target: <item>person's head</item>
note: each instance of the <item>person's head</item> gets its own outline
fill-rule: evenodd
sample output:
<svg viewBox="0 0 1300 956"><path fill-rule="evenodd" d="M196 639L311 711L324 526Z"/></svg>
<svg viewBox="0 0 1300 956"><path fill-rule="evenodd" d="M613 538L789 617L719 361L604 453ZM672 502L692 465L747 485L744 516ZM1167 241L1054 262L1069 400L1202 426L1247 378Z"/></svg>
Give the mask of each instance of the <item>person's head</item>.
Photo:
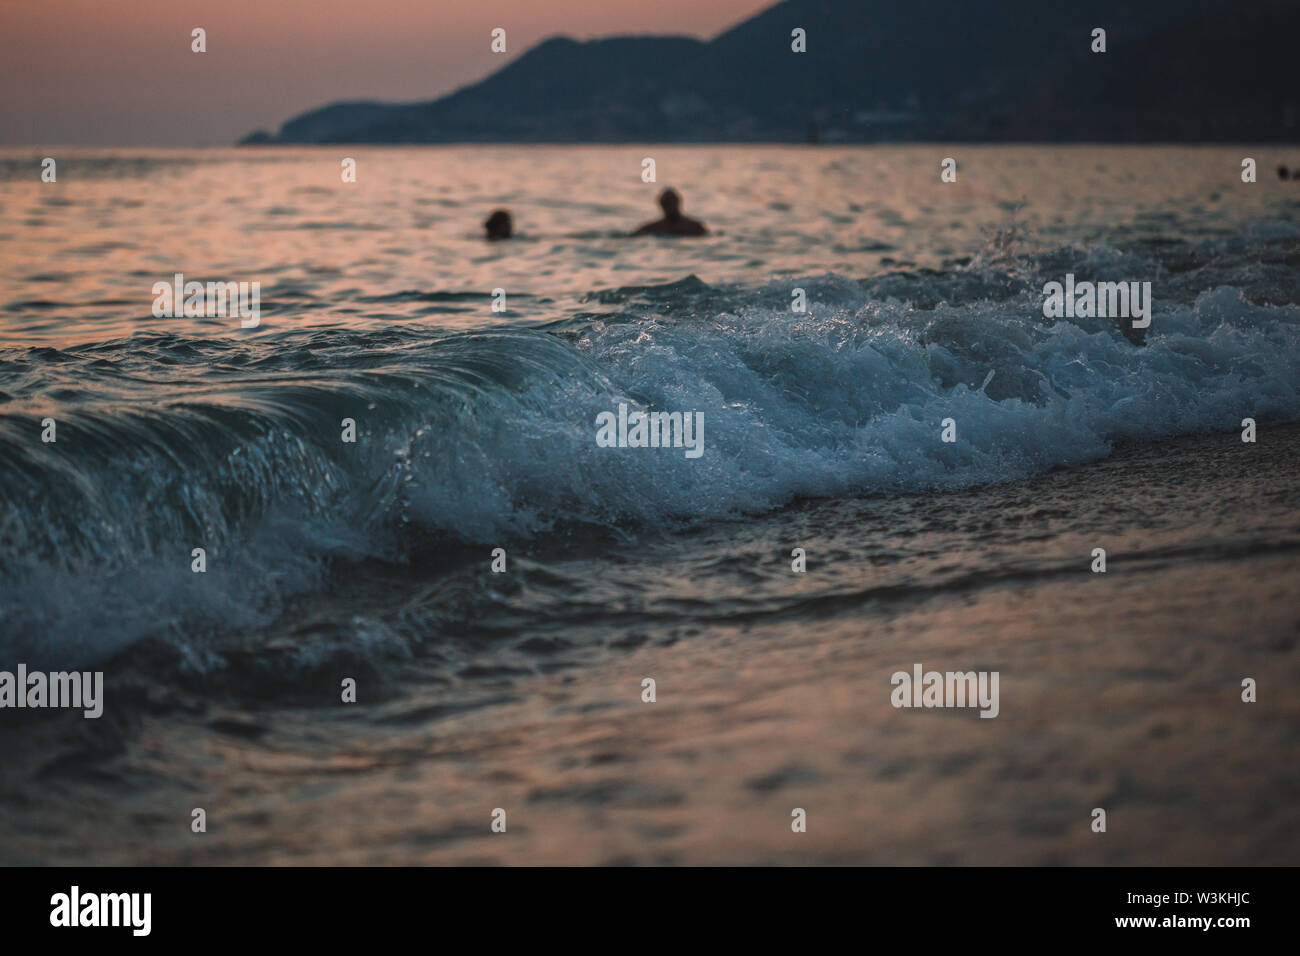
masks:
<svg viewBox="0 0 1300 956"><path fill-rule="evenodd" d="M1288 178L1288 168L1284 165L1280 165L1277 170L1279 178L1284 180Z"/></svg>
<svg viewBox="0 0 1300 956"><path fill-rule="evenodd" d="M512 218L507 210L495 210L484 223L488 240L509 239L512 235Z"/></svg>
<svg viewBox="0 0 1300 956"><path fill-rule="evenodd" d="M681 199L677 192L671 188L666 188L661 194L658 200L666 218L670 219L677 219L681 214Z"/></svg>

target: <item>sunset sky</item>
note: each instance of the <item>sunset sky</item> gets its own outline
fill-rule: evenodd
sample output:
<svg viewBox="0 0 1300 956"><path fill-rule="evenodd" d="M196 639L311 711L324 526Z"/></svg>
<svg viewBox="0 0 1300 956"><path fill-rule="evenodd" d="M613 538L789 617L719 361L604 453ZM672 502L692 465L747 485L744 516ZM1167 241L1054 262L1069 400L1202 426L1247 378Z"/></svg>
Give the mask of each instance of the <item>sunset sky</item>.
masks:
<svg viewBox="0 0 1300 956"><path fill-rule="evenodd" d="M292 115L340 99L420 100L435 97L493 72L543 38L560 33L581 38L626 34L682 34L708 38L774 3L770 0L347 0L0 0L0 143L11 145L63 145L184 146L227 145L257 127L273 130ZM509 49L505 56L489 52L491 29L505 27ZM192 53L190 33L195 26L207 30L207 53Z"/></svg>

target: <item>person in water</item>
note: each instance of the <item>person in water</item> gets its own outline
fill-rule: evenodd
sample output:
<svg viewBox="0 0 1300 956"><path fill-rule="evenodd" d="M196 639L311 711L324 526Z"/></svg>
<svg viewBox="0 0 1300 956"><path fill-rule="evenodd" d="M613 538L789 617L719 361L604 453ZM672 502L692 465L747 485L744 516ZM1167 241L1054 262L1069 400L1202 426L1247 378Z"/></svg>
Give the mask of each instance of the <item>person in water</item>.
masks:
<svg viewBox="0 0 1300 956"><path fill-rule="evenodd" d="M702 223L681 214L681 199L674 189L668 188L660 194L659 203L664 213L663 218L643 225L636 230L632 235L660 235L701 236L707 234L707 230Z"/></svg>
<svg viewBox="0 0 1300 956"><path fill-rule="evenodd" d="M512 218L507 210L500 209L493 212L484 223L487 241L493 241L502 240L511 238L513 229Z"/></svg>

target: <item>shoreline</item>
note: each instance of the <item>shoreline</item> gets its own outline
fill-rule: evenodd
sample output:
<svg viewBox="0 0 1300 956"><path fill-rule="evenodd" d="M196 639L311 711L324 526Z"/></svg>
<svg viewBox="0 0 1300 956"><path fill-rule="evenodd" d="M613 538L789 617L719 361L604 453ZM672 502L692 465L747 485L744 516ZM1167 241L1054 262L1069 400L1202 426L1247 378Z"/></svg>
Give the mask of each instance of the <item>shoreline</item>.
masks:
<svg viewBox="0 0 1300 956"><path fill-rule="evenodd" d="M31 738L4 791L3 859L8 863L627 864L1295 864L1296 828L1286 797L1300 782L1292 754L1300 706L1281 690L1300 678L1297 640L1300 530L1283 502L1297 487L1289 464L1300 445L1300 425L1266 427L1245 459L1222 433L1132 447L1100 461L1015 484L891 502L812 502L777 515L767 532L813 520L861 534L863 514L885 505L889 521L930 501L1017 527L1023 515L1058 515L1057 502L1078 501L1078 513L1035 519L1063 524L1045 539L1029 533L1018 560L912 593L800 580L768 605L726 618L649 617L641 628L597 621L563 632L576 648L538 652L531 673L515 673L494 650L499 672L457 680L476 692L458 697L419 677L419 661L381 699L354 709L293 704L268 710L227 703L144 710L123 724L109 704L102 722L118 744L81 767L74 755L90 744L84 728L48 749ZM1001 672L1001 712L989 721L970 711L894 709L889 674L914 665ZM1113 546L1107 574L1091 574L1078 530L1109 513L1115 528L1096 527ZM209 833L191 835L185 822L193 805L208 810ZM1259 680L1259 703L1238 700L1241 676ZM1109 832L1090 832L1090 812L1100 806L1109 812ZM508 834L489 832L491 810L507 809ZM791 809L807 810L807 833L790 832ZM639 699L647 675L658 681L655 704ZM1154 489L1160 508L1131 500L1140 488ZM1253 509L1251 522L1222 523L1243 507ZM54 838L53 820L79 820ZM49 798L30 800L38 779Z"/></svg>

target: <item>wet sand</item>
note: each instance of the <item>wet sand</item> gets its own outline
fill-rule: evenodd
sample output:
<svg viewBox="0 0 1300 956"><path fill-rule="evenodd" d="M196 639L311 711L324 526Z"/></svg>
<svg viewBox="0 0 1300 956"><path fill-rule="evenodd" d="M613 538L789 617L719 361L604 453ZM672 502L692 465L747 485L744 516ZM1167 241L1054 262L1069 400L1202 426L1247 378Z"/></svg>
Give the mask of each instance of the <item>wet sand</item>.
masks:
<svg viewBox="0 0 1300 956"><path fill-rule="evenodd" d="M1225 433L1126 448L1095 464L1012 485L908 501L806 502L760 522L778 540L791 529L862 527L855 510L950 508L988 520L989 538L1019 527L1023 548L935 587L872 588L870 562L825 561L833 543L811 538L807 600L693 629L629 636L525 675L486 676L474 705L408 693L373 704L230 715L195 702L91 729L65 721L57 732L64 754L55 761L41 746L42 727L7 745L0 855L7 863L332 864L1294 864L1299 860L1300 702L1292 691L1300 679L1300 520L1296 509L1300 427L1263 427L1257 446ZM927 669L999 671L1000 716L981 720L975 710L893 708L889 675L919 662ZM817 573L862 581L858 590L819 591ZM76 760L70 733L97 737L94 759ZM1090 573L1090 550L1100 540L1108 549L1108 573ZM208 833L189 832L190 809L207 809ZM1258 680L1258 703L1241 702L1243 677ZM490 832L493 808L506 809L507 833ZM790 831L793 808L807 810L807 833ZM1094 807L1108 811L1107 833L1091 832ZM657 702L641 702L642 678L657 680Z"/></svg>

